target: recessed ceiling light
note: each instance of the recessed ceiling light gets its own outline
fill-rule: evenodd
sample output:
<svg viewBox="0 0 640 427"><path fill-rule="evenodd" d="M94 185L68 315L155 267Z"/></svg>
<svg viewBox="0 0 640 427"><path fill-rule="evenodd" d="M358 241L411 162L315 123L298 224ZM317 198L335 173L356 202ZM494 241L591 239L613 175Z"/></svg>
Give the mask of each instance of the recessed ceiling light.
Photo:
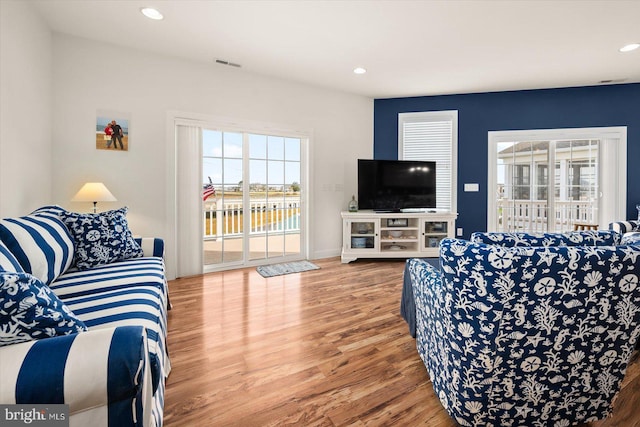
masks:
<svg viewBox="0 0 640 427"><path fill-rule="evenodd" d="M640 43L631 43L633 44L628 44L619 49L620 52L629 52L637 49L640 47Z"/></svg>
<svg viewBox="0 0 640 427"><path fill-rule="evenodd" d="M353 70L353 72L356 74L364 74L368 71L367 70L361 67L358 67Z"/></svg>
<svg viewBox="0 0 640 427"><path fill-rule="evenodd" d="M141 8L140 10L142 14L151 19L156 20L161 20L163 19L163 15L157 10L153 8L149 8L148 7L144 8Z"/></svg>

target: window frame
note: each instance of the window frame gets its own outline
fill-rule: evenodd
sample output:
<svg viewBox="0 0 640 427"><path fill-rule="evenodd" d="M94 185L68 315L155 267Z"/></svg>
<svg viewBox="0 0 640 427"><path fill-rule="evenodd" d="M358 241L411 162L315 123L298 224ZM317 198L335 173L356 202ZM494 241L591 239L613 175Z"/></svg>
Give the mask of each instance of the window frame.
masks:
<svg viewBox="0 0 640 427"><path fill-rule="evenodd" d="M166 247L168 256L167 267L169 277L176 277L179 270L177 256L181 251L179 233L179 203L178 176L180 176L180 167L178 163L178 141L176 137L178 125L190 126L194 128L216 130L231 132L259 133L270 135L276 134L285 137L300 138L302 143L300 155L302 164L301 177L301 186L306 189L301 198L301 208L305 214L300 224L301 230L301 259L309 257L315 236L310 226L313 222L315 202L311 196L313 185L313 165L310 159L314 137L313 129L272 122L266 122L232 118L199 113L171 110L166 113L165 131L167 136L165 146L167 173L164 183L167 187L167 200L165 206L167 217L167 223L173 225L168 230ZM204 266L201 261L202 272L221 271L239 267L231 264L226 266L204 270ZM201 196L201 182L202 172L200 163L198 170L197 183L194 187ZM273 262L273 257L271 260L247 263L244 267L262 265ZM198 227L200 234L203 227L200 219ZM202 162L202 153L200 149L198 157ZM197 253L202 253L202 246L198 247Z"/></svg>

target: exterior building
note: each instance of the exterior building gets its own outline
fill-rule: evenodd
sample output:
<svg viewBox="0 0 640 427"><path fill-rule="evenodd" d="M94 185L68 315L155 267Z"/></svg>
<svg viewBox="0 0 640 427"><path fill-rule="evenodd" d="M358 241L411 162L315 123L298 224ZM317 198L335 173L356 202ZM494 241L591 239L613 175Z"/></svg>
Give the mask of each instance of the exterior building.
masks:
<svg viewBox="0 0 640 427"><path fill-rule="evenodd" d="M522 231L537 232L554 231L558 232L573 230L575 223L598 224L599 182L598 170L599 148L599 140L569 140L567 141L532 141L501 143L498 147L498 184L496 190L498 217L498 231Z"/></svg>

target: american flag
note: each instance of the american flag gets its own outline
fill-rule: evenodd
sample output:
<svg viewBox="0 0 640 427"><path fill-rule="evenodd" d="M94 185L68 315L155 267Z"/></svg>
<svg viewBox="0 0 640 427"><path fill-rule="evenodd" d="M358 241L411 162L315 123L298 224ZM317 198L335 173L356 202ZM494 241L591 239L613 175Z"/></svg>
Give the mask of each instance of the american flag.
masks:
<svg viewBox="0 0 640 427"><path fill-rule="evenodd" d="M203 187L203 191L202 196L203 201L206 201L209 197L214 196L215 196L216 192L214 188L210 178L209 177L210 182L209 183L204 185Z"/></svg>

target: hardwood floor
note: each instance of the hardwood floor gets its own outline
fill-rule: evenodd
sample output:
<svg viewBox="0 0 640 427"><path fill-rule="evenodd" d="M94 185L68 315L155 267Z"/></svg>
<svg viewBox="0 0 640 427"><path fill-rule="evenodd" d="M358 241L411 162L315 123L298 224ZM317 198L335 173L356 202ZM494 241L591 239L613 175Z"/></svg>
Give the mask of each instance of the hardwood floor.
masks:
<svg viewBox="0 0 640 427"><path fill-rule="evenodd" d="M322 269L264 279L252 268L210 274L170 282L169 287L173 308L169 313L168 345L172 363L172 372L168 378L165 399L165 423L166 427L181 426L405 426L424 425L440 427L456 425L443 409L433 391L427 374L399 311L404 261L359 261L345 265L337 258L313 261ZM629 368L612 418L592 424L593 427L640 426L640 357Z"/></svg>

